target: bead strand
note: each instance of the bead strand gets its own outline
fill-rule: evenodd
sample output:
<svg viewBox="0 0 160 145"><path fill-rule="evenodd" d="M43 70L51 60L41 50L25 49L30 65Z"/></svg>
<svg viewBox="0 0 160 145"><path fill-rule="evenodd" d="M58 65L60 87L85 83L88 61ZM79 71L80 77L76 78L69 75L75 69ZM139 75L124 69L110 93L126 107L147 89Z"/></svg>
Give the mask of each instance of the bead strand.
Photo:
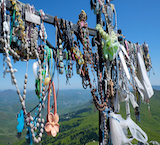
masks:
<svg viewBox="0 0 160 145"><path fill-rule="evenodd" d="M37 121L36 126L35 128L34 125L32 125L35 123L33 122L33 124L31 123L29 123L29 126L31 129L32 136L35 143L39 143L41 141L42 135L44 131L44 124L45 122L43 118L41 120L41 113L39 113L38 117L39 116L37 119L38 123ZM40 130L39 128L40 132L38 136L38 138L36 138L34 130L35 132L40 126ZM40 107L38 109L39 112L41 112L41 111L44 106L40 104ZM34 117L30 116L30 121L33 121L34 121L33 118Z"/></svg>
<svg viewBox="0 0 160 145"><path fill-rule="evenodd" d="M4 24L8 24L6 22L6 1L4 0L0 1L2 2L4 6L3 7L2 12L3 10L3 31L4 43L4 47L7 49L7 40L6 33L7 25ZM5 63L4 62L6 58L6 54L4 52L3 55L3 71L4 69L3 74L4 76L2 77L5 77L7 67L6 69L5 67ZM5 50L7 51L9 50Z"/></svg>
<svg viewBox="0 0 160 145"><path fill-rule="evenodd" d="M18 22L20 22L19 26L21 31L22 42L23 40L24 42L25 35L24 30L25 32L25 27L23 25L23 21L21 17L21 15L17 6L17 4L15 0L11 0L13 7L16 11L16 17L18 18Z"/></svg>

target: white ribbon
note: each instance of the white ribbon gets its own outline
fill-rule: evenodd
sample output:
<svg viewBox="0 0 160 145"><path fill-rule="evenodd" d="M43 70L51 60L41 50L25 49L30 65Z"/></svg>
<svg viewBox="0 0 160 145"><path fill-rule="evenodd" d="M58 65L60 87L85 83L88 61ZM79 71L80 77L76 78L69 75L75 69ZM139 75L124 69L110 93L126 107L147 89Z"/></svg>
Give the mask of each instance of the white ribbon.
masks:
<svg viewBox="0 0 160 145"><path fill-rule="evenodd" d="M108 118L110 119L109 124L110 122L111 138L113 145L119 145L128 144L126 143L131 144L131 142L134 138L135 139L143 143L147 143L148 138L146 134L129 116L126 120L119 114L116 114L112 112L112 113L108 114L113 117ZM129 138L126 136L128 133L127 131L128 127L132 136L133 137ZM118 121L115 119L113 118L116 118L120 121Z"/></svg>

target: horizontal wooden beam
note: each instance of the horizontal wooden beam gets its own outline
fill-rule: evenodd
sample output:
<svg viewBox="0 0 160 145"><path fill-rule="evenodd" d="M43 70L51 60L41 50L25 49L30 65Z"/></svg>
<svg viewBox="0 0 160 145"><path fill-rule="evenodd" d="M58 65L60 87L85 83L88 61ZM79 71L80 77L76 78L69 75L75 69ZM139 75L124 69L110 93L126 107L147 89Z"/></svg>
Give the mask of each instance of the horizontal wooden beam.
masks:
<svg viewBox="0 0 160 145"><path fill-rule="evenodd" d="M47 14L45 14L44 21L44 22L55 26L55 17L51 15ZM72 28L71 30L74 31L75 35L78 36L79 34L79 26L77 24L73 24L72 22L69 23L72 23ZM95 37L97 37L97 30L92 28L88 28L89 32L89 35ZM12 10L12 5L10 0L6 0L6 4L7 10L13 11ZM0 12L0 24L1 22L0 28L0 32L1 32L3 31L2 26L2 15ZM3 45L2 41L4 40L1 41L0 39L0 53L3 53ZM51 44L51 42L50 44L48 40L47 43L47 44L50 48L55 49ZM17 1L17 4L21 5L21 6L23 5L24 7L25 4L19 1ZM58 23L61 24L61 20L63 19L59 18L58 19ZM39 12L37 11L36 10L35 15L38 15L39 17Z"/></svg>
<svg viewBox="0 0 160 145"><path fill-rule="evenodd" d="M47 14L45 14L44 21L46 23L50 24L55 25L55 17L51 15ZM92 28L88 28L89 30L89 35L95 37L97 37L97 30ZM11 7L12 9L12 5L10 1L10 0L6 0L6 5L8 10L12 10ZM73 28L72 31L76 32L74 33L78 32L78 25L77 24L73 24ZM25 4L18 1L17 1L19 4L24 5L25 5ZM39 12L37 11L34 13L39 16ZM61 19L58 19L59 24L61 21Z"/></svg>

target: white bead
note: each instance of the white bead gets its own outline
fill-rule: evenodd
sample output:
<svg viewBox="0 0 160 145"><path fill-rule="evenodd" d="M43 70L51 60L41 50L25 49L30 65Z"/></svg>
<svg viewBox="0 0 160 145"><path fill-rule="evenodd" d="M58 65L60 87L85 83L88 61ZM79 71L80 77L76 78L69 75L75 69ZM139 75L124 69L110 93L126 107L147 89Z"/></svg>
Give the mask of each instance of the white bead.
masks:
<svg viewBox="0 0 160 145"><path fill-rule="evenodd" d="M25 78L24 83L27 84L27 79L26 80Z"/></svg>
<svg viewBox="0 0 160 145"><path fill-rule="evenodd" d="M26 89L24 89L23 94L26 94Z"/></svg>
<svg viewBox="0 0 160 145"><path fill-rule="evenodd" d="M32 135L34 132L33 127L31 130Z"/></svg>
<svg viewBox="0 0 160 145"><path fill-rule="evenodd" d="M13 74L11 74L12 79L15 79L15 75Z"/></svg>
<svg viewBox="0 0 160 145"><path fill-rule="evenodd" d="M24 101L23 100L22 96L21 98L20 96L20 102Z"/></svg>
<svg viewBox="0 0 160 145"><path fill-rule="evenodd" d="M37 123L36 126L39 127L39 123Z"/></svg>
<svg viewBox="0 0 160 145"><path fill-rule="evenodd" d="M31 122L30 125L31 129L33 126L33 124Z"/></svg>
<svg viewBox="0 0 160 145"><path fill-rule="evenodd" d="M38 111L41 112L41 106Z"/></svg>
<svg viewBox="0 0 160 145"><path fill-rule="evenodd" d="M14 51L13 54L16 58L17 54L16 51L15 53Z"/></svg>
<svg viewBox="0 0 160 145"><path fill-rule="evenodd" d="M8 63L9 68L11 69L12 68L12 64L10 63Z"/></svg>
<svg viewBox="0 0 160 145"><path fill-rule="evenodd" d="M43 109L45 106L44 101L42 104Z"/></svg>
<svg viewBox="0 0 160 145"><path fill-rule="evenodd" d="M41 122L41 118L38 118L38 122L40 123Z"/></svg>
<svg viewBox="0 0 160 145"><path fill-rule="evenodd" d="M45 127L44 126L43 122L42 124L41 122L41 128Z"/></svg>
<svg viewBox="0 0 160 145"><path fill-rule="evenodd" d="M32 116L30 116L30 120L33 121L34 120Z"/></svg>
<svg viewBox="0 0 160 145"><path fill-rule="evenodd" d="M32 135L33 139L35 136L35 134L33 132Z"/></svg>
<svg viewBox="0 0 160 145"><path fill-rule="evenodd" d="M38 142L42 141L41 140L41 137L38 137Z"/></svg>
<svg viewBox="0 0 160 145"><path fill-rule="evenodd" d="M17 90L17 94L19 95L20 94L20 90L18 88Z"/></svg>
<svg viewBox="0 0 160 145"><path fill-rule="evenodd" d="M11 67L10 71L12 75L14 72L14 71Z"/></svg>
<svg viewBox="0 0 160 145"><path fill-rule="evenodd" d="M26 89L27 85L25 83L24 85L24 89Z"/></svg>
<svg viewBox="0 0 160 145"><path fill-rule="evenodd" d="M34 127L34 130L37 130L37 127Z"/></svg>
<svg viewBox="0 0 160 145"><path fill-rule="evenodd" d="M43 138L42 137L42 133L39 133L39 137Z"/></svg>
<svg viewBox="0 0 160 145"><path fill-rule="evenodd" d="M17 80L15 78L13 81L14 84L17 84Z"/></svg>
<svg viewBox="0 0 160 145"><path fill-rule="evenodd" d="M10 62L11 61L9 56L8 58L7 56L7 61Z"/></svg>
<svg viewBox="0 0 160 145"><path fill-rule="evenodd" d="M28 123L30 121L30 117L27 117L26 120Z"/></svg>
<svg viewBox="0 0 160 145"><path fill-rule="evenodd" d="M39 140L37 138L36 143L39 143Z"/></svg>
<svg viewBox="0 0 160 145"><path fill-rule="evenodd" d="M25 101L24 101L20 104L22 104L22 108L25 108Z"/></svg>
<svg viewBox="0 0 160 145"><path fill-rule="evenodd" d="M14 51L13 48L12 50L11 48L10 51L13 55Z"/></svg>
<svg viewBox="0 0 160 145"><path fill-rule="evenodd" d="M42 117L42 123L46 122L45 121Z"/></svg>
<svg viewBox="0 0 160 145"><path fill-rule="evenodd" d="M26 80L28 76L26 73L25 76Z"/></svg>
<svg viewBox="0 0 160 145"><path fill-rule="evenodd" d="M37 140L35 136L33 139L36 144Z"/></svg>
<svg viewBox="0 0 160 145"><path fill-rule="evenodd" d="M41 127L40 132L43 133L44 131L43 127L42 129Z"/></svg>
<svg viewBox="0 0 160 145"><path fill-rule="evenodd" d="M39 113L39 119L41 117L41 113Z"/></svg>
<svg viewBox="0 0 160 145"><path fill-rule="evenodd" d="M23 95L23 100L25 100L26 96L27 95Z"/></svg>

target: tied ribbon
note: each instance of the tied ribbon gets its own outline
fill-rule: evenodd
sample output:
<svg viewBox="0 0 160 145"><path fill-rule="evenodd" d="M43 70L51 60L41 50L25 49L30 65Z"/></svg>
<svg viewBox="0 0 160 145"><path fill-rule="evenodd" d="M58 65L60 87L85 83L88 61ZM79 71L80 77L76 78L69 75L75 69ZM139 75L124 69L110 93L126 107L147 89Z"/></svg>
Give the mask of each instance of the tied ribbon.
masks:
<svg viewBox="0 0 160 145"><path fill-rule="evenodd" d="M109 35L105 32L100 24L98 24L97 23L96 28L102 36L102 39L103 37L104 41L102 41L103 54L105 58L106 59L110 58L109 59L111 62L114 58L115 60L116 53L119 47L119 43L117 39L117 37L113 30L111 31L111 35Z"/></svg>
<svg viewBox="0 0 160 145"><path fill-rule="evenodd" d="M59 127L58 120L59 122L59 117L57 113L57 106L56 97L56 93L55 89L54 82L51 84L51 80L49 84L48 95L48 107L47 109L48 113L46 117L47 119L47 123L45 125L45 130L50 137L51 134L54 138L56 136L59 131ZM53 86L54 102L54 115L51 111L50 113L50 89L52 84L52 87Z"/></svg>

